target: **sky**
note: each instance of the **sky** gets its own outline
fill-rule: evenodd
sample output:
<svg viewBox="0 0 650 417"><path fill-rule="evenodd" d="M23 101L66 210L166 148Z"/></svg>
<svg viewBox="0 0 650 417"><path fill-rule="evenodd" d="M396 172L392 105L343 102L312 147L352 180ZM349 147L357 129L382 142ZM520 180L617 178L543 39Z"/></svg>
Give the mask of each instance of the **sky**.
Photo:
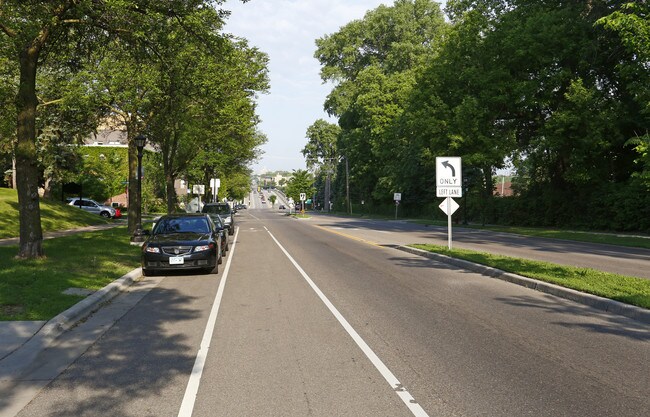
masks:
<svg viewBox="0 0 650 417"><path fill-rule="evenodd" d="M324 112L323 107L326 97L332 88L332 84L323 84L319 74L321 65L313 56L316 48L315 40L329 34L333 34L352 20L363 18L366 12L383 4L391 7L394 1L370 0L251 0L244 4L237 0L229 0L221 7L232 12L226 23L225 31L248 40L250 46L256 47L269 55L270 94L259 95L257 112L262 121L258 128L267 136L268 142L262 146L263 155L252 167L254 173L283 170L290 171L305 168L305 161L301 151L307 142L306 135L307 128L320 118L337 123Z"/></svg>

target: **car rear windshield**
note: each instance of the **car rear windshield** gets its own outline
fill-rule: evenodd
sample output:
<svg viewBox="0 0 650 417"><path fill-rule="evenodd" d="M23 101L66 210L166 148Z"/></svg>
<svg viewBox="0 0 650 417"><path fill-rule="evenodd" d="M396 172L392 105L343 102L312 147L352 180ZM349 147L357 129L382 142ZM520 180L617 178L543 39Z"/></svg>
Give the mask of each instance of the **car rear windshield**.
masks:
<svg viewBox="0 0 650 417"><path fill-rule="evenodd" d="M216 214L229 214L231 213L231 209L229 205L223 204L221 205L206 205L204 206L202 211L203 213Z"/></svg>
<svg viewBox="0 0 650 417"><path fill-rule="evenodd" d="M208 222L205 218L200 217L198 218L164 218L160 219L155 228L153 233L156 234L189 233L208 233L210 229Z"/></svg>

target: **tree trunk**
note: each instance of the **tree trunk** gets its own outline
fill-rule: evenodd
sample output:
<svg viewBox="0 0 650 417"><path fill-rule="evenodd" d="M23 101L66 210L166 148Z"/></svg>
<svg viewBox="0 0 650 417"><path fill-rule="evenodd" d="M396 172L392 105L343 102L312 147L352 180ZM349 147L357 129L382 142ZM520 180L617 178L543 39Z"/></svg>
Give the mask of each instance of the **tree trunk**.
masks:
<svg viewBox="0 0 650 417"><path fill-rule="evenodd" d="M18 257L23 258L35 258L43 256L42 235L38 189L39 170L37 165L36 132L35 122L36 120L37 98L35 90L36 86L36 74L39 51L38 47L31 45L20 52L20 77L19 88L16 102L18 111L17 124L17 142L15 151L16 165L16 180L19 208L20 232L20 245Z"/></svg>
<svg viewBox="0 0 650 417"><path fill-rule="evenodd" d="M175 181L174 177L169 174L165 175L166 181L166 186L167 208L167 213L170 214L176 212L176 194L174 185Z"/></svg>
<svg viewBox="0 0 650 417"><path fill-rule="evenodd" d="M129 127L127 127L128 159L128 206L127 210L128 216L128 230L130 234L134 233L137 225L139 224L138 212L137 208L140 207L140 197L138 194L138 183L139 179L137 173L137 167L138 163L137 158L137 149L132 141L135 135Z"/></svg>

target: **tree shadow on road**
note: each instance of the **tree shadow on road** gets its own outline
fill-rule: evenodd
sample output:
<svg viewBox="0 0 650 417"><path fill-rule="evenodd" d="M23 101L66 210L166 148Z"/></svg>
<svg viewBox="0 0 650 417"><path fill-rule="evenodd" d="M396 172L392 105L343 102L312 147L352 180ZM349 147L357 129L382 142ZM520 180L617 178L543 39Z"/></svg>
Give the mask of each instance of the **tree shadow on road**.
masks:
<svg viewBox="0 0 650 417"><path fill-rule="evenodd" d="M179 386L184 387L193 366L200 339L192 341L181 330L200 317L200 310L191 307L196 301L196 297L185 296L176 290L158 288L145 296L146 301L138 304L118 321L78 359L51 383L20 413L21 417L34 415L56 417L109 415L114 416L168 415L170 410L163 407L169 397L179 407L183 392L179 392ZM0 413L7 406L0 399ZM66 347L54 347L62 350Z"/></svg>

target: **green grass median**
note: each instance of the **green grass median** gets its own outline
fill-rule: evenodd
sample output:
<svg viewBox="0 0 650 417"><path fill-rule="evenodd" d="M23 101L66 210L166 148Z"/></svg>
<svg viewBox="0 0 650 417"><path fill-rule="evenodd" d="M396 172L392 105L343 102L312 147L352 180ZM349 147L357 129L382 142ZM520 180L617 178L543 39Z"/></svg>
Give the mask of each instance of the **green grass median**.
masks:
<svg viewBox="0 0 650 417"><path fill-rule="evenodd" d="M455 223L454 228L467 228L487 231L491 232L510 233L528 236L568 240L591 243L608 244L629 247L634 247L650 249L650 236L640 234L636 235L621 233L612 233L588 231L579 231L552 229L529 227L503 226L488 225L484 226L472 224L464 225L456 225ZM448 222L418 219L408 220L413 223L443 227L447 227Z"/></svg>
<svg viewBox="0 0 650 417"><path fill-rule="evenodd" d="M462 249L454 249L450 250L445 246L422 244L414 244L408 246L492 267L508 272L592 294L645 308L650 308L650 280L600 271L588 268L571 267L538 261L515 258Z"/></svg>
<svg viewBox="0 0 650 417"><path fill-rule="evenodd" d="M17 320L48 320L80 301L84 296L66 295L62 292L69 288L80 288L96 291L140 265L140 247L130 245L130 236L125 227L117 227L109 230L81 233L65 237L45 240L43 244L46 257L38 260L24 260L14 259L18 251L17 246L0 247L0 321Z"/></svg>

